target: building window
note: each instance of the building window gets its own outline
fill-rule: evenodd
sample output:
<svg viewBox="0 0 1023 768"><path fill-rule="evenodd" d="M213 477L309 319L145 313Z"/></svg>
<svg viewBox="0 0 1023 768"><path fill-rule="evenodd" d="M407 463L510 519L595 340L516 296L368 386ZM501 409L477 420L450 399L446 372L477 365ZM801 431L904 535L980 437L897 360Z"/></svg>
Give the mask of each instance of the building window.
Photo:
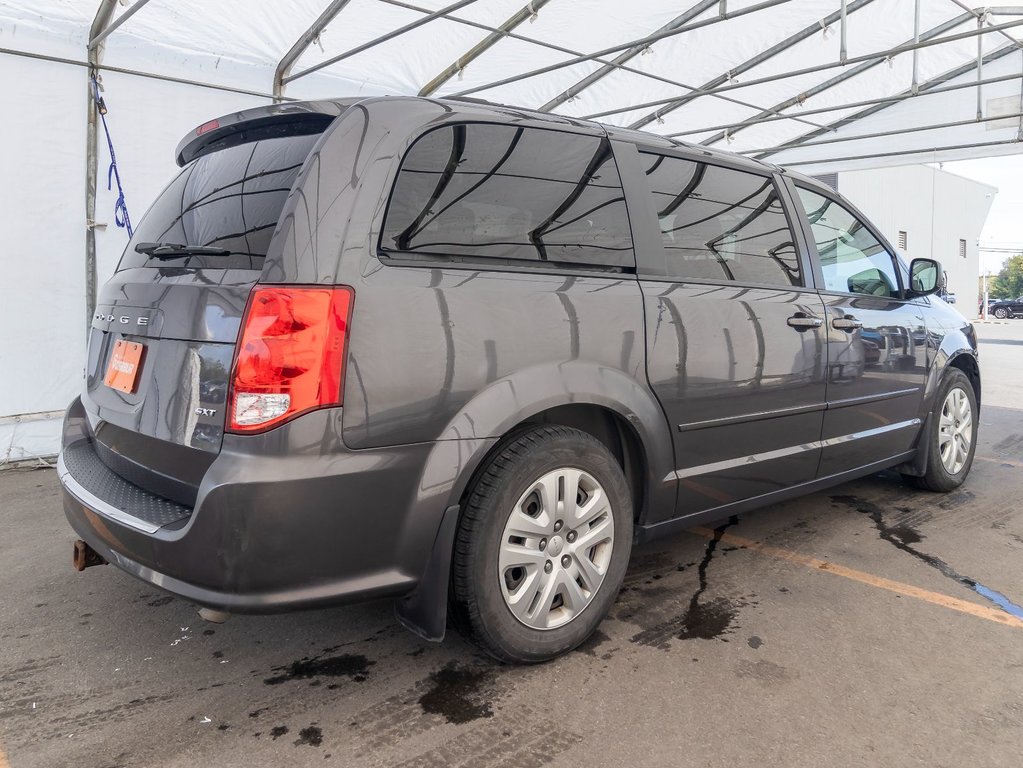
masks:
<svg viewBox="0 0 1023 768"><path fill-rule="evenodd" d="M959 254L961 258L966 258L967 254L967 245L966 240L960 238L959 243Z"/></svg>
<svg viewBox="0 0 1023 768"><path fill-rule="evenodd" d="M898 247L903 250L907 249L907 244L908 240L906 231L898 231Z"/></svg>

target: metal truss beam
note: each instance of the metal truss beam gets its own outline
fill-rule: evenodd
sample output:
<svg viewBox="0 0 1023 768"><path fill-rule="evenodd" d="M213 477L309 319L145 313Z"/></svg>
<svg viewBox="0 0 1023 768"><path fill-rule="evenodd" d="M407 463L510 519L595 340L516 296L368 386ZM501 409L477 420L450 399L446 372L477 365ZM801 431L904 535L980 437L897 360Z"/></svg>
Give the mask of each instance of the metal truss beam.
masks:
<svg viewBox="0 0 1023 768"><path fill-rule="evenodd" d="M280 101L283 96L285 78L289 75L296 62L309 47L344 8L349 4L350 0L333 0L305 32L298 39L278 63L275 70L273 81L273 95L275 100Z"/></svg>
<svg viewBox="0 0 1023 768"><path fill-rule="evenodd" d="M862 107L888 106L905 100L911 97L910 91L891 96L881 97L814 109L806 110L803 114L815 115ZM737 124L724 124L680 131L662 135L667 138L674 138L726 129ZM925 93L921 92L915 95L923 96L976 87L976 82L970 82L941 87L936 87ZM1013 80L1023 79L1023 72L990 78L986 78L982 84L986 85ZM820 130L807 134L806 137L820 135L835 131L836 122L829 125L822 126ZM778 115L758 121L763 123L786 119L788 115Z"/></svg>
<svg viewBox="0 0 1023 768"><path fill-rule="evenodd" d="M779 103L755 116L742 121L727 131L728 136L734 136L737 132L754 125L767 116L780 113L787 109L802 104L807 100L867 71L884 63L887 57L880 56L855 66L851 69ZM914 44L935 38L973 18L973 14L965 13L928 30L921 35L918 31L904 45ZM709 146L725 138L725 132L721 132L699 143ZM914 87L918 86L914 69ZM919 50L913 50L914 58ZM978 42L983 39L978 37Z"/></svg>
<svg viewBox="0 0 1023 768"><path fill-rule="evenodd" d="M847 59L844 63L839 61L821 64L811 67L779 73L738 83L732 83L704 92L708 95L731 91L780 80L811 74L852 64L857 64L877 58L891 58L902 53L971 38L1012 28L1023 26L1023 19L1002 24L933 39ZM670 97L585 115L582 119L594 119L650 107L659 106L673 102L680 97Z"/></svg>
<svg viewBox="0 0 1023 768"><path fill-rule="evenodd" d="M623 71L687 90L694 90L693 86L653 73L644 71L600 58L594 58L595 62ZM581 52L548 42L531 38L518 34L513 31L504 32L505 37L572 56L585 56ZM500 28L453 16L444 16L446 20L462 25L476 28L492 33L500 33ZM432 13L428 9L399 0L378 0L381 2L425 14ZM743 100L725 95L713 96L718 99L760 111L761 107ZM785 119L803 123L817 128L822 126L797 115L783 117Z"/></svg>
<svg viewBox="0 0 1023 768"><path fill-rule="evenodd" d="M641 38L600 50L591 54L580 55L570 59L458 92L454 96L462 97L526 79L588 61L595 61L627 49L639 46L645 47L657 41L693 30L702 28L790 2L792 0L764 0L764 1L733 12L685 25L674 29L657 32Z"/></svg>
<svg viewBox="0 0 1023 768"><path fill-rule="evenodd" d="M357 54L366 51L415 29L439 18L444 18L449 14L477 1L475 0L457 0L457 1L412 22L362 44L291 75L284 76L281 81L285 84L325 68Z"/></svg>
<svg viewBox="0 0 1023 768"><path fill-rule="evenodd" d="M711 91L784 52L814 35L821 33L822 28L826 28L837 21L842 21L844 30L844 21L848 13L854 12L870 4L874 0L854 0L848 6L843 0L841 9L830 14L820 21L810 24L787 38L708 81L699 89L703 91ZM663 116L689 103L699 96L690 94L668 102L653 112L630 124L629 128L638 129L652 122L661 120ZM843 53L841 61L847 60ZM844 40L842 46L844 52Z"/></svg>
<svg viewBox="0 0 1023 768"><path fill-rule="evenodd" d="M943 84L967 74L976 66L972 61L952 69L900 94L880 100L853 114L842 118L821 129L810 132L757 156L760 159L785 150L796 148L826 133L834 132L843 127L877 113L907 99L930 95L1016 79L1023 79L1023 66L1019 73L972 82L961 83L949 86ZM1016 45L1006 45L986 55L984 59L988 64L1020 50ZM857 104L849 106L861 106Z"/></svg>
<svg viewBox="0 0 1023 768"><path fill-rule="evenodd" d="M435 77L430 80L419 92L419 96L425 97L429 96L491 47L528 19L533 18L536 14L550 0L534 0L525 6Z"/></svg>
<svg viewBox="0 0 1023 768"><path fill-rule="evenodd" d="M130 18L149 2L149 0L136 0L136 2L114 21L110 21L97 31L95 28L95 18L93 27L90 31L90 37L88 45L88 49L91 51L101 44L103 40Z"/></svg>
<svg viewBox="0 0 1023 768"><path fill-rule="evenodd" d="M1018 138L1011 139L939 146L915 149L852 155L841 157L826 157L808 160L803 160L785 163L787 167L845 162L849 161L918 155L963 149L977 149L997 146L1014 145L1023 146L1023 142Z"/></svg>
<svg viewBox="0 0 1023 768"><path fill-rule="evenodd" d="M606 64L594 72L588 75L540 107L539 111L548 112L575 97L581 92L614 71L617 65L625 64L633 58L649 48L649 43L630 47L615 57L612 63ZM713 6L717 4L723 13L725 9L718 0L701 0L688 10L657 30L657 33L676 29L683 26Z"/></svg>

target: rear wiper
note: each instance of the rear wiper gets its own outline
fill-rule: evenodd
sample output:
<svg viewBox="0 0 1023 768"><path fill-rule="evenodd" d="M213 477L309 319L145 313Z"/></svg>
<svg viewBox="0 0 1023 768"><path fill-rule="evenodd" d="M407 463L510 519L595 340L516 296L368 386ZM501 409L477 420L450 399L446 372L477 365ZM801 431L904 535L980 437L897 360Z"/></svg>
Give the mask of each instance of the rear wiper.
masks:
<svg viewBox="0 0 1023 768"><path fill-rule="evenodd" d="M230 250L218 247L190 245L171 243L161 243L143 242L136 245L134 251L156 258L172 258L181 256L200 255L227 256L231 254Z"/></svg>

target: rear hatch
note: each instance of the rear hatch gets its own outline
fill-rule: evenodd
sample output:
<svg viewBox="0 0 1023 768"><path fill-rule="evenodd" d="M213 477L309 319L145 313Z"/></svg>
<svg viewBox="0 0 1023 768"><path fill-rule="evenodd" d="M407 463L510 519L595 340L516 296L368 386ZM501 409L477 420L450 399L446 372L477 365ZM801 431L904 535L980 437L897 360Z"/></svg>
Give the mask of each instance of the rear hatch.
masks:
<svg viewBox="0 0 1023 768"><path fill-rule="evenodd" d="M314 143L342 106L328 103L328 114L291 109L273 115L269 107L205 124L179 146L179 163L187 163L144 216L126 249L116 273L100 290L91 326L84 398L99 459L120 476L157 494L192 506L202 477L222 447L230 374L240 325L252 287L260 277L266 253L286 199Z"/></svg>

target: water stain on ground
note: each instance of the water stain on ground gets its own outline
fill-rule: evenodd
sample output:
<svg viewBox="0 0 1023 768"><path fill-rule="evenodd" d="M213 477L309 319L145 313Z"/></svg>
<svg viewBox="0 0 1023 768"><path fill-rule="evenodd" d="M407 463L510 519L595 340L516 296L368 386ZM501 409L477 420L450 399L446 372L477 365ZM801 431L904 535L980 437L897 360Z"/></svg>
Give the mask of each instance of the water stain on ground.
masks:
<svg viewBox="0 0 1023 768"><path fill-rule="evenodd" d="M924 537L919 531L904 523L890 524L886 522L883 509L874 502L852 495L832 495L831 501L850 507L861 513L869 516L881 539L890 543L898 549L912 556L936 570L944 576L957 582L992 602L1006 612L1019 617L1023 617L1023 607L1011 601L1004 595L981 584L975 580L961 574L941 558L924 553L911 545L922 542ZM952 501L952 497L961 496L963 500L958 503L967 503L973 499L973 493L959 489L938 506L944 506Z"/></svg>
<svg viewBox="0 0 1023 768"><path fill-rule="evenodd" d="M479 719L492 717L494 671L489 669L462 668L453 662L430 675L429 688L419 699L419 704L424 712L443 716L448 723L463 724Z"/></svg>
<svg viewBox="0 0 1023 768"><path fill-rule="evenodd" d="M280 674L263 680L266 685L277 685L291 680L310 679L321 677L347 677L356 682L362 682L367 679L370 667L376 663L359 654L342 654L337 656L304 658L287 666L271 668Z"/></svg>
<svg viewBox="0 0 1023 768"><path fill-rule="evenodd" d="M708 587L707 571L720 542L721 536L728 527L737 524L739 518L732 516L728 522L714 529L714 536L708 542L698 568L699 584L683 613L642 631L630 638L631 642L667 650L673 638L684 640L695 639L720 639L727 641L724 636L734 629L734 623L740 604L723 596L709 600L702 599Z"/></svg>
<svg viewBox="0 0 1023 768"><path fill-rule="evenodd" d="M749 647L755 650L759 649L763 644L763 640L758 636L754 635L749 637L747 641Z"/></svg>
<svg viewBox="0 0 1023 768"><path fill-rule="evenodd" d="M273 727L270 731L270 735L275 742L279 738L287 734L289 731L288 726L283 725Z"/></svg>
<svg viewBox="0 0 1023 768"><path fill-rule="evenodd" d="M299 737L294 743L295 746L308 746L317 747L321 745L323 741L322 729L313 724L299 731Z"/></svg>

